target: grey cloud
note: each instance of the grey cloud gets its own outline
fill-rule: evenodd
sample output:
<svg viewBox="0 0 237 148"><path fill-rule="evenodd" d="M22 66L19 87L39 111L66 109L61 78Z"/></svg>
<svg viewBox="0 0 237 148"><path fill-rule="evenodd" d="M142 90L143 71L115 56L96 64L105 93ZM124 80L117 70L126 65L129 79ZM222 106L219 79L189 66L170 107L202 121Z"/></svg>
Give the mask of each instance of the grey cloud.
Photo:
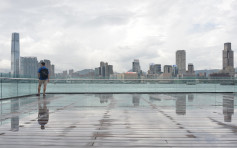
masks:
<svg viewBox="0 0 237 148"><path fill-rule="evenodd" d="M237 22L236 18L237 14L236 6L237 2L233 1L211 0L190 1L182 0L177 1L169 0L112 0L95 0L91 1L85 0L44 0L40 1L30 0L2 0L0 3L0 17L1 21L0 26L0 51L1 49L0 59L5 61L10 61L10 44L12 32L19 32L21 37L21 56L38 56L38 59L51 59L54 64L61 70L69 68L75 68L75 70L86 68L92 68L97 66L101 60L107 61L115 66L115 71L125 71L131 69L131 63L135 58L139 58L143 70L147 71L149 63L171 64L175 64L175 51L181 49L187 50L187 62L194 63L196 69L208 67L215 68L221 67L221 65L215 64L220 62L221 58L219 55L222 49L223 43L228 41L232 43L232 48L235 50L237 46L236 30ZM207 54L211 58L206 58Z"/></svg>

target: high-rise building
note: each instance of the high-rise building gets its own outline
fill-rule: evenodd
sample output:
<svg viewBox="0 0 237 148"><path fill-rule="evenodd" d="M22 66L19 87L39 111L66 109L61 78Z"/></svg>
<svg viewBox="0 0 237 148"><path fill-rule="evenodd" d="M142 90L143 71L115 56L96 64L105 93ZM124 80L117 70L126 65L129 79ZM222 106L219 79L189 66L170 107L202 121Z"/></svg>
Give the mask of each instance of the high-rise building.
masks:
<svg viewBox="0 0 237 148"><path fill-rule="evenodd" d="M20 60L20 74L25 77L37 78L38 65L38 61L36 57L21 57Z"/></svg>
<svg viewBox="0 0 237 148"><path fill-rule="evenodd" d="M20 69L20 40L19 33L12 33L11 48L11 73L13 77L19 77Z"/></svg>
<svg viewBox="0 0 237 148"><path fill-rule="evenodd" d="M65 72L64 70L62 75L65 77L67 77L68 74L66 69Z"/></svg>
<svg viewBox="0 0 237 148"><path fill-rule="evenodd" d="M151 74L160 74L161 72L161 64L150 64L149 71L148 73Z"/></svg>
<svg viewBox="0 0 237 148"><path fill-rule="evenodd" d="M164 65L164 69L163 78L171 78L173 74L172 66L170 65Z"/></svg>
<svg viewBox="0 0 237 148"><path fill-rule="evenodd" d="M191 63L188 64L188 69L187 73L190 74L194 74L195 73L193 64Z"/></svg>
<svg viewBox="0 0 237 148"><path fill-rule="evenodd" d="M231 48L231 43L224 43L223 58L223 71L224 73L228 73L231 75L229 76L234 76L235 72L234 67L234 53Z"/></svg>
<svg viewBox="0 0 237 148"><path fill-rule="evenodd" d="M132 72L135 72L140 73L141 70L140 67L139 59L134 59L134 62L132 64Z"/></svg>
<svg viewBox="0 0 237 148"><path fill-rule="evenodd" d="M176 51L176 64L178 68L178 74L182 76L182 75L186 73L186 51L184 50L180 50Z"/></svg>
<svg viewBox="0 0 237 148"><path fill-rule="evenodd" d="M172 73L172 66L170 65L164 65L164 73Z"/></svg>
<svg viewBox="0 0 237 148"><path fill-rule="evenodd" d="M69 75L72 76L74 71L75 70L71 69L69 71Z"/></svg>
<svg viewBox="0 0 237 148"><path fill-rule="evenodd" d="M51 65L51 78L54 78L55 76L55 65Z"/></svg>
<svg viewBox="0 0 237 148"><path fill-rule="evenodd" d="M44 62L45 63L45 67L48 68L49 72L50 78L54 78L55 76L55 65L52 65L50 60L44 59L45 60L41 60L38 64L39 67L38 68L41 66L41 62Z"/></svg>
<svg viewBox="0 0 237 148"><path fill-rule="evenodd" d="M173 77L177 77L178 73L178 69L177 65L173 65L172 69L173 71L173 75L172 73Z"/></svg>
<svg viewBox="0 0 237 148"><path fill-rule="evenodd" d="M113 66L112 65L108 65L108 63L106 62L101 61L100 63L100 67L96 68L95 69L95 77L100 78L98 77L103 78L107 78L108 79L109 78L112 73L113 75Z"/></svg>
<svg viewBox="0 0 237 148"><path fill-rule="evenodd" d="M109 75L114 73L113 70L113 65L108 65L108 69Z"/></svg>

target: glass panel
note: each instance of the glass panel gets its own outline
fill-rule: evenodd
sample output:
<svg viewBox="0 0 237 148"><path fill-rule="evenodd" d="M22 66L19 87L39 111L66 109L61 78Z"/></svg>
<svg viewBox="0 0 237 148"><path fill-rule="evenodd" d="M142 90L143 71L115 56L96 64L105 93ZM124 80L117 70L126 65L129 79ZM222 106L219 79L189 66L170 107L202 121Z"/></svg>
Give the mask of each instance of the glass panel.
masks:
<svg viewBox="0 0 237 148"><path fill-rule="evenodd" d="M136 80L112 80L90 79L74 79L70 80L60 79L54 79L56 80L51 79L47 86L46 93L151 93L174 92L172 93L179 92L236 92L235 80L227 79L204 79L206 80L198 79L158 79L150 80L152 79ZM38 85L38 80L36 79L21 78L21 79L5 78L1 80L1 98L6 98L20 96L35 94L37 93ZM40 92L43 93L43 85Z"/></svg>

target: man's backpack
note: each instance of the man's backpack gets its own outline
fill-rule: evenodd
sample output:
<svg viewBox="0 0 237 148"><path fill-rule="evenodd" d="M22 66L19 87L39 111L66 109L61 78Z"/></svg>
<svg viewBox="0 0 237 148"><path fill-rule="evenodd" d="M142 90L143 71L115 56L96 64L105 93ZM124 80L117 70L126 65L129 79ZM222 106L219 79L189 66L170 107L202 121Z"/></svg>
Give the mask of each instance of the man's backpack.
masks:
<svg viewBox="0 0 237 148"><path fill-rule="evenodd" d="M49 74L48 69L41 69L40 74L42 79L48 79L48 72Z"/></svg>

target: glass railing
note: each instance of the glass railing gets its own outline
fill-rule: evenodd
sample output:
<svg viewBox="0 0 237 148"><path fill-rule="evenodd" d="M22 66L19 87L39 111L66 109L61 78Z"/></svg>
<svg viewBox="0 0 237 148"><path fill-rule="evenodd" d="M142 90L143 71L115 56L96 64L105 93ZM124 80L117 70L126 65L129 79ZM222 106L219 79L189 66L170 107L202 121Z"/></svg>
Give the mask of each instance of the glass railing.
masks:
<svg viewBox="0 0 237 148"><path fill-rule="evenodd" d="M194 93L199 92L237 92L237 80L233 79L51 79L47 86L47 93L163 93L170 92L168 93L181 92L190 92ZM37 93L38 84L38 80L33 78L16 78L0 77L0 99L7 98L29 95L33 95Z"/></svg>

